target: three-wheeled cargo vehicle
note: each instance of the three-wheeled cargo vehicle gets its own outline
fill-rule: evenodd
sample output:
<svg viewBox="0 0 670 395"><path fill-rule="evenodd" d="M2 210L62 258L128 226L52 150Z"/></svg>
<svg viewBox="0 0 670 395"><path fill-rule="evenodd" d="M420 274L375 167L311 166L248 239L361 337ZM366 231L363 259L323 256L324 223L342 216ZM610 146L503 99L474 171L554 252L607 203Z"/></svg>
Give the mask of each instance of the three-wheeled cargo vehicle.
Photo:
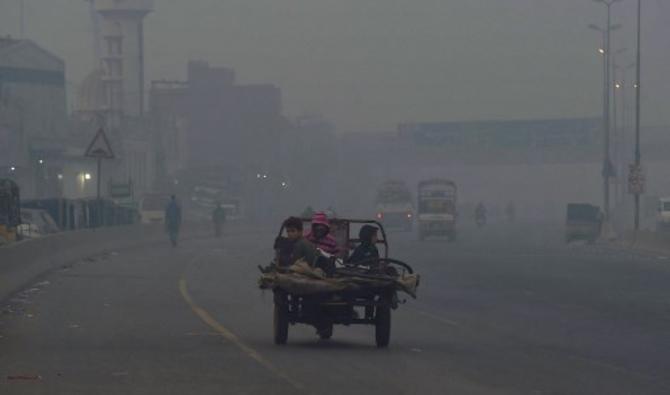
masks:
<svg viewBox="0 0 670 395"><path fill-rule="evenodd" d="M385 231L381 223L371 220L333 219L331 223L331 234L337 239L341 253L338 257L323 258L335 260L334 271L328 275L307 264L296 264L289 266L289 262L282 261L286 253L279 247L274 261L268 268L261 268L262 274L259 284L262 289L272 289L274 293L274 320L273 324L274 342L281 345L287 343L289 326L300 323L314 326L320 339L329 339L333 334L333 325L374 324L376 344L379 348L388 346L391 332L391 313L401 302L398 297L398 290L415 297L419 279L410 266L403 262L388 257L388 244ZM380 236L376 244L381 248L380 257L354 264L347 262L348 252L361 242L351 234L358 234L356 229L364 225L371 225L378 228ZM281 240L285 241L285 230L282 226L275 246L282 245ZM304 224L310 223L310 219L303 219Z"/></svg>

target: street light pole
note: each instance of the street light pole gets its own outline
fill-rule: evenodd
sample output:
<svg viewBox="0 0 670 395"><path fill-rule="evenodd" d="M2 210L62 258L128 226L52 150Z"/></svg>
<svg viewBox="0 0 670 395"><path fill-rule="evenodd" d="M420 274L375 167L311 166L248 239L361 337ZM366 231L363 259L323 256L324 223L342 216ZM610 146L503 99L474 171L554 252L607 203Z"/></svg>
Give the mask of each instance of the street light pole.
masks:
<svg viewBox="0 0 670 395"><path fill-rule="evenodd" d="M635 127L635 165L638 170L641 164L640 139L641 100L641 0L638 0L637 19L637 44L636 67L636 82L635 86L636 90L636 104ZM640 195L638 190L634 196L635 200L634 229L639 231L640 223Z"/></svg>
<svg viewBox="0 0 670 395"><path fill-rule="evenodd" d="M612 100L612 126L614 142L614 146L612 151L615 176L614 189L614 205L615 209L620 205L621 201L619 192L622 186L621 177L622 173L619 171L620 157L620 153L622 149L621 136L618 120L618 104L617 99L618 93L621 89L621 85L617 77L617 71L619 68L617 64L617 56L626 51L626 48L621 48L615 52L612 58L612 79L611 83L613 87Z"/></svg>
<svg viewBox="0 0 670 395"><path fill-rule="evenodd" d="M603 168L602 172L603 182L603 200L605 221L609 221L610 217L610 180L612 166L610 156L610 118L611 68L610 64L611 58L610 54L611 46L611 31L619 27L618 24L615 28L611 23L611 9L612 5L623 0L592 0L596 2L604 4L607 9L607 17L605 29L600 29L593 25L591 27L604 32L605 36L605 71L604 75L605 83L605 87L603 109L603 132L604 136L603 143Z"/></svg>

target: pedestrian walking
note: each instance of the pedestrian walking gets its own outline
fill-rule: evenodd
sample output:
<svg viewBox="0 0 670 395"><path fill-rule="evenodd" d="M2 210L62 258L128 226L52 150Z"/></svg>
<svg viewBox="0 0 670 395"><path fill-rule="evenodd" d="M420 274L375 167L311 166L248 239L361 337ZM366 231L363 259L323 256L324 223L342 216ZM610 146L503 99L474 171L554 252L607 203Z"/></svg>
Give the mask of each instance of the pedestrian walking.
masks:
<svg viewBox="0 0 670 395"><path fill-rule="evenodd" d="M214 226L215 233L215 237L220 238L222 234L222 228L226 221L226 213L224 209L221 204L222 203L217 203L217 207L213 210L212 215L212 219Z"/></svg>
<svg viewBox="0 0 670 395"><path fill-rule="evenodd" d="M169 203L165 211L165 227L170 239L172 246L175 247L177 246L177 241L182 219L181 208L177 202L175 195L172 195Z"/></svg>

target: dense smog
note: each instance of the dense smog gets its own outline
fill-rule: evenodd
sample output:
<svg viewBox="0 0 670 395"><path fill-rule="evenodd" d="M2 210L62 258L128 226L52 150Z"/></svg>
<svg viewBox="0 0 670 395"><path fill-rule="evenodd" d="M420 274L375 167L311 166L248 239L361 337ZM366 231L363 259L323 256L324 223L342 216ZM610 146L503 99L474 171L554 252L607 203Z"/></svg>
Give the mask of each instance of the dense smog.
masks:
<svg viewBox="0 0 670 395"><path fill-rule="evenodd" d="M670 394L670 363L670 3L665 0L339 0L159 0L0 0L0 394L613 394Z"/></svg>

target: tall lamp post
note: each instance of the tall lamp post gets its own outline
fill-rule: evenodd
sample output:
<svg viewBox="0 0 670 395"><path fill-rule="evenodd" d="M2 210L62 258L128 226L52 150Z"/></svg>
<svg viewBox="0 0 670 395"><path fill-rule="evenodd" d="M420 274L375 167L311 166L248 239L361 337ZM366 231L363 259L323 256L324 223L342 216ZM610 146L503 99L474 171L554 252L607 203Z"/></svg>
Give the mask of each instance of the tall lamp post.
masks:
<svg viewBox="0 0 670 395"><path fill-rule="evenodd" d="M620 203L620 195L619 191L622 185L621 178L622 173L619 168L622 146L622 140L618 120L618 103L617 96L622 87L617 77L617 72L620 68L617 63L618 56L628 50L625 48L621 48L613 53L612 62L612 81L611 83L613 88L612 95L612 128L614 136L613 158L613 162L615 177L614 195L615 209Z"/></svg>
<svg viewBox="0 0 670 395"><path fill-rule="evenodd" d="M632 135L627 132L634 130L631 126L631 121L633 117L628 101L629 87L633 88L634 85L628 77L628 72L637 66L634 62L624 67L616 67L620 72L620 80L618 80L618 88L620 101L621 115L620 137L621 147L618 158L618 171L621 176L622 184L621 182L620 199L623 201L628 192L625 177L627 165L632 157L632 146Z"/></svg>
<svg viewBox="0 0 670 395"><path fill-rule="evenodd" d="M635 168L639 170L641 165L640 138L641 99L641 18L641 0L638 0L637 5L637 43L636 66L636 80L635 84L636 92L635 134L635 150L634 154L635 164ZM634 229L639 231L640 223L640 191L636 189L634 196L635 203L634 224Z"/></svg>
<svg viewBox="0 0 670 395"><path fill-rule="evenodd" d="M610 185L609 181L612 171L612 165L610 157L610 118L611 68L610 64L611 58L611 32L621 27L621 25L611 25L611 9L612 5L623 0L593 0L594 2L604 4L607 9L607 23L604 29L592 24L588 27L604 34L604 55L605 59L604 74L604 89L603 112L603 132L604 136L603 143L603 168L602 172L603 182L603 200L605 220L608 221L610 217Z"/></svg>

